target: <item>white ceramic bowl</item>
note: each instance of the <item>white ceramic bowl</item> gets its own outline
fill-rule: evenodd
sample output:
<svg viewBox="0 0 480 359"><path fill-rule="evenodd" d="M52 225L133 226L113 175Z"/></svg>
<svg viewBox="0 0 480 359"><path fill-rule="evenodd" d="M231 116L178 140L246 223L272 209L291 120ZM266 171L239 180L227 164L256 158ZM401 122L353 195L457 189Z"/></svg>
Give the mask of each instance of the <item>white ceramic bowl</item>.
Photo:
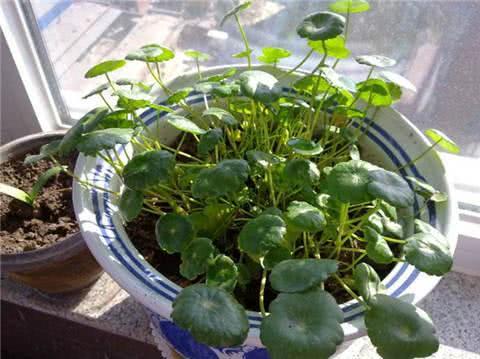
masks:
<svg viewBox="0 0 480 359"><path fill-rule="evenodd" d="M235 348L214 349L195 342L188 333L176 327L170 319L172 302L181 289L151 266L132 244L126 233L114 199L109 193L83 187L76 183L73 192L75 209L82 233L91 251L102 266L124 289L149 309L152 314L153 324L179 353L186 357L195 358L238 357L268 358L267 354L259 339L259 328L262 317L256 312L248 312L250 327L248 338L243 346ZM381 163L384 167L393 169L408 162L426 149L429 143L420 131L401 114L391 108L383 108L378 112L375 122L361 142L362 149L374 162ZM452 252L455 248L457 237L456 226L458 218L452 184L447 181L444 168L438 155L434 151L413 165L407 166L399 172L404 176L414 176L447 193L449 197L448 202L429 205L422 218L441 231L449 240ZM407 263L399 263L383 281L388 289L388 294L413 303L418 302L430 292L441 278L424 274ZM121 181L102 159L90 157L80 156L74 172L81 178L91 180L98 185L116 190L120 189ZM353 300L341 306L345 316L343 327L346 341L365 334L362 308L357 301ZM142 118L151 129L157 132L162 141L170 142L178 135L178 131L169 126L162 118L167 113L157 115L151 109L142 114ZM196 78L196 74L192 73L177 78L169 86L174 89L192 85ZM204 95L192 93L187 99L188 104L202 104ZM214 67L204 71L205 77L225 71L229 67ZM282 79L282 84L287 90L292 80L290 76ZM245 66L236 66L239 72L246 70ZM416 202L414 210L418 208L420 202ZM261 68L271 72L276 70Z"/></svg>

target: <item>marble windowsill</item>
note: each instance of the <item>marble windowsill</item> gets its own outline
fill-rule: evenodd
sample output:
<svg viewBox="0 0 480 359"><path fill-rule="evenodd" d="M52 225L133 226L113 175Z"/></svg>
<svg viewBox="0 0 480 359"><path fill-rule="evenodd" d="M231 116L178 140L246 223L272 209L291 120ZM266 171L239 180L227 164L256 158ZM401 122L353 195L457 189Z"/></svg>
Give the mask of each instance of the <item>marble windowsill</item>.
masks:
<svg viewBox="0 0 480 359"><path fill-rule="evenodd" d="M114 282L108 275L104 274L92 287L82 293L60 297L49 297L4 278L1 283L1 300L13 303L112 333L149 344L155 345L151 332L147 316L140 305ZM429 313L436 325L441 343L441 349L432 357L440 359L453 358L469 359L480 358L480 277L474 277L456 273L450 273L445 277L431 294L423 300L420 306ZM374 349L367 338L360 338L352 343L348 350L338 356L339 359L374 358L379 358ZM170 356L167 349L163 348L163 355Z"/></svg>

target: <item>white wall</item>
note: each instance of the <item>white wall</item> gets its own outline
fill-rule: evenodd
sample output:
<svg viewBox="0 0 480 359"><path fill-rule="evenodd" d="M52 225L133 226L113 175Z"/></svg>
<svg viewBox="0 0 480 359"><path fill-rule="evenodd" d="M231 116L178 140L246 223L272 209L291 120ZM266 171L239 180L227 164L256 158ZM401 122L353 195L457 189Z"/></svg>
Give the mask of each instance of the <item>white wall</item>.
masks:
<svg viewBox="0 0 480 359"><path fill-rule="evenodd" d="M0 145L24 135L42 131L41 130L26 92L17 70L16 66L2 32L0 31L0 64L1 70L0 74L1 88L0 92L1 96L0 109L1 107L0 120Z"/></svg>

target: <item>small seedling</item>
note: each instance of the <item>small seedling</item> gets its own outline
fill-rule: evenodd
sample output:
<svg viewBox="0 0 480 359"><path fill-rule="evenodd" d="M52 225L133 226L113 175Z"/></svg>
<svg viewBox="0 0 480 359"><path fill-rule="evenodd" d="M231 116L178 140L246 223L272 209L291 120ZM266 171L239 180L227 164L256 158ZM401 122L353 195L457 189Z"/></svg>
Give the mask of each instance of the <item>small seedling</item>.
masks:
<svg viewBox="0 0 480 359"><path fill-rule="evenodd" d="M8 185L9 184L0 183L0 193L2 193L29 205L33 207L36 200L42 189L51 177L53 177L66 170L66 166L57 166L49 169L41 175L39 177L29 192L26 192L18 188Z"/></svg>

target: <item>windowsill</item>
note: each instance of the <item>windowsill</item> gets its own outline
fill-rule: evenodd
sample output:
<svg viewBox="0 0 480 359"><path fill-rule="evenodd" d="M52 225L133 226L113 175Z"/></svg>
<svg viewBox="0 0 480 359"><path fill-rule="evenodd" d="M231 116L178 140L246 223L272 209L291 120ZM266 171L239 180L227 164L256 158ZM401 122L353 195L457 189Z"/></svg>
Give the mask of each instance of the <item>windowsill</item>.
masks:
<svg viewBox="0 0 480 359"><path fill-rule="evenodd" d="M80 347L88 344L89 351L98 346L98 357L123 358L126 353L120 353L121 349L99 340L95 343L81 343L86 337L81 335L77 337L75 327L91 327L104 332L106 338L111 338L111 335L124 337L126 341L133 340L142 351L142 358L150 358L155 344L152 336L148 318L142 306L117 285L108 275L104 274L93 286L83 293L55 299L48 298L35 291L6 279L1 280L1 300L13 304L47 314L52 317L50 325L57 327L55 317L69 320L71 330L65 333L65 336L76 336L72 338L64 338L64 343L71 339ZM421 302L420 307L429 313L436 325L441 344L439 352L434 357L438 359L449 358L474 358L476 353L480 352L480 327L476 321L480 316L480 308L477 302L480 297L480 278L452 272L445 277L430 295ZM338 359L357 358L379 358L367 338L361 338L354 341L347 351L339 355ZM7 341L4 341L3 351L12 352L28 357L31 346L9 347ZM24 318L24 332L18 334L24 338L30 336L38 322ZM53 354L63 355L55 347L58 343L54 337L50 343L41 343L47 351L49 344ZM6 323L6 315L2 315L2 333L7 332ZM169 358L179 358L170 354L169 349L163 344L164 354ZM22 314L17 314L21 319ZM106 356L100 356L103 352Z"/></svg>

